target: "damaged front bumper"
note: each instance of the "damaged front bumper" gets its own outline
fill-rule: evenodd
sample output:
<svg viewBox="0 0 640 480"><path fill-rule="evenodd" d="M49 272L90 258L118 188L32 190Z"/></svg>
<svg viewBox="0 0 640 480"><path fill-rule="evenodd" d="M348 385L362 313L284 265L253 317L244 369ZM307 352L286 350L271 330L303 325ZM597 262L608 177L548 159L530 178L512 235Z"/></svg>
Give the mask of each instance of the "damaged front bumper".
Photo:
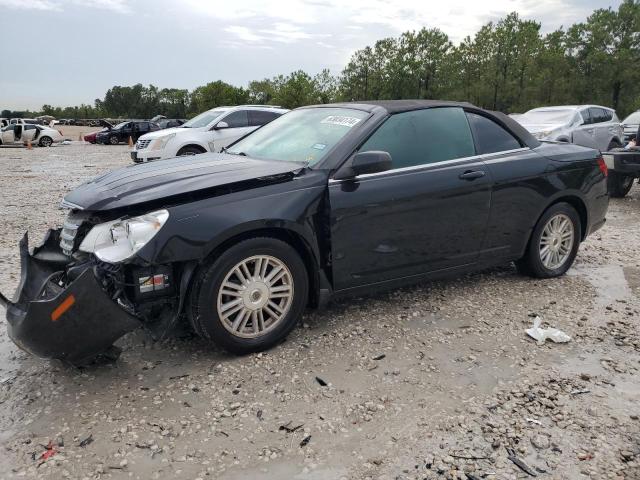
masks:
<svg viewBox="0 0 640 480"><path fill-rule="evenodd" d="M12 302L0 294L0 303L5 305L9 336L20 348L38 357L63 360L75 364L81 364L104 352L122 335L141 326L141 321L118 304L102 287L96 272L96 266L90 262L74 266L72 260L62 253L58 245L60 231L50 230L42 245L35 248L32 255L29 251L27 234L20 243L21 267L21 280Z"/></svg>

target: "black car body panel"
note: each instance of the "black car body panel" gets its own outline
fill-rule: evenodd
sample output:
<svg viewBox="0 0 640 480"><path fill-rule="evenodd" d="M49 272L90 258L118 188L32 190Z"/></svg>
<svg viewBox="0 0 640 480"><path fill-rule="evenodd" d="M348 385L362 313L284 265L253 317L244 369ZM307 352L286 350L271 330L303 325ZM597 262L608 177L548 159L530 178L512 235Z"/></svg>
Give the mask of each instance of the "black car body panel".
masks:
<svg viewBox="0 0 640 480"><path fill-rule="evenodd" d="M180 316L194 269L219 255L228 246L250 236L275 236L293 245L303 259L310 277L310 304L317 304L332 295L368 292L379 286L391 286L504 263L522 258L533 228L545 210L557 201L569 202L580 213L583 238L604 224L608 201L606 180L597 151L573 145L540 143L508 116L493 114L464 103L425 101L401 101L313 106L304 108L351 108L369 113L316 165L309 167L302 163L267 160L227 154L214 154L128 166L87 182L66 196L64 204L74 209L69 217L81 218L80 238L94 225L119 218L140 215L156 209L166 209L170 217L156 235L130 259L118 265L97 265L94 256L75 250L66 263L61 249L51 246L45 263L47 271L64 272L57 280L61 290L56 299L71 291L79 297L85 287L95 299L111 301L104 322L113 322L114 329L95 326L94 336L102 338L99 348L117 332L153 323L159 308L173 318ZM517 148L400 168L339 180L337 173L349 168L358 149L376 130L395 114L422 109L450 107L487 117L515 138ZM38 302L39 289L28 286L42 283L42 275L19 286L18 297L24 300L6 303L13 316L19 310L46 318L54 304L29 306ZM135 287L138 271L147 275L157 269L177 286L165 295L144 302ZM42 344L42 337L30 338L29 328L11 329L16 343L39 355L60 357L60 348ZM121 312L123 321L111 319Z"/></svg>

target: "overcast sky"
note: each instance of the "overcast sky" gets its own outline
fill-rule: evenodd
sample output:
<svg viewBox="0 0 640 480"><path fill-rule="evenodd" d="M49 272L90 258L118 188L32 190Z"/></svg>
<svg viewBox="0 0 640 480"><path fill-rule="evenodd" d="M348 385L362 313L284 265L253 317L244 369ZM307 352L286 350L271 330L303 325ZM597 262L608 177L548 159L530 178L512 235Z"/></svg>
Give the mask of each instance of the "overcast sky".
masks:
<svg viewBox="0 0 640 480"><path fill-rule="evenodd" d="M326 67L338 74L354 51L387 36L396 36L404 31L424 27L439 27L455 42L475 33L481 25L516 10L524 18L541 21L545 32L583 20L596 8L618 7L620 0L349 0L123 0L0 0L0 31L5 40L0 69L0 108L19 109L38 109L45 103L61 106L91 103L113 85L153 84L159 87L193 88L218 79L244 87L249 81L301 69L313 74Z"/></svg>

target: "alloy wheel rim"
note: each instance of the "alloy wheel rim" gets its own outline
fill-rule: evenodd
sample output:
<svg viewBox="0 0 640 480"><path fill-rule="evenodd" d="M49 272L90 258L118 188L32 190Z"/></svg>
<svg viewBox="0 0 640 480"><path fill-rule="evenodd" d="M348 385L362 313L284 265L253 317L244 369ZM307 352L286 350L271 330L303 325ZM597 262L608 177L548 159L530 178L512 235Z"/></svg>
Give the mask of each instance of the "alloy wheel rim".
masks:
<svg viewBox="0 0 640 480"><path fill-rule="evenodd" d="M293 300L294 290L293 279L290 271L284 262L275 257L266 255L257 255L245 259L235 265L226 275L219 289L216 306L218 315L225 329L235 336L243 338L256 338L264 335L280 324L289 311Z"/></svg>
<svg viewBox="0 0 640 480"><path fill-rule="evenodd" d="M554 270L563 266L570 256L572 251L575 239L574 227L570 218L564 214L557 214L549 219L543 230L540 240L539 249L540 260L547 269Z"/></svg>

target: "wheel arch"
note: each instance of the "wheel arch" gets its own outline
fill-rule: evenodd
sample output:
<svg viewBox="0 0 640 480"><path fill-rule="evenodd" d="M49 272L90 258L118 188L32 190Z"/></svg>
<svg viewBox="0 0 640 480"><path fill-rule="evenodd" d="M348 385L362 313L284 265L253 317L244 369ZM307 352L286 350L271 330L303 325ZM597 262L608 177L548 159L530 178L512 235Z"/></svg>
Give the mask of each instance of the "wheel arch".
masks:
<svg viewBox="0 0 640 480"><path fill-rule="evenodd" d="M581 241L584 241L587 235L589 217L587 207L583 199L576 195L563 195L555 199L545 207L545 209L541 212L536 221L536 225L545 212L554 205L561 203L567 203L573 207L577 212L579 216L581 225Z"/></svg>
<svg viewBox="0 0 640 480"><path fill-rule="evenodd" d="M218 257L223 252L238 242L252 238L261 237L267 237L280 240L289 245L299 254L305 265L309 282L309 297L307 300L307 305L314 308L318 306L320 302L320 290L321 286L320 271L318 260L313 248L305 238L298 232L285 226L277 227L254 227L229 236L209 250L200 265L203 266Z"/></svg>
<svg viewBox="0 0 640 480"><path fill-rule="evenodd" d="M609 143L610 144L614 142L618 143L620 146L624 145L624 143L617 135L613 135L610 140Z"/></svg>
<svg viewBox="0 0 640 480"><path fill-rule="evenodd" d="M186 148L194 148L200 150L201 153L206 153L208 150L202 144L195 142L188 142L178 148L176 152L177 157L180 153L182 151Z"/></svg>

